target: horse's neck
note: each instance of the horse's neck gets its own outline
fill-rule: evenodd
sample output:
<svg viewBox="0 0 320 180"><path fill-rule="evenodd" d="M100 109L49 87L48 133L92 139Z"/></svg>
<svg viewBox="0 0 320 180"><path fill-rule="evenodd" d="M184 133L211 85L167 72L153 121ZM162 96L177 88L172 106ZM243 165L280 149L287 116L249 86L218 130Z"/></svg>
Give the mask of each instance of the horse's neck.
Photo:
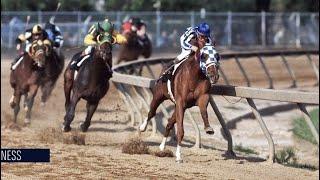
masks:
<svg viewBox="0 0 320 180"><path fill-rule="evenodd" d="M201 71L200 66L200 62L196 59L196 55L192 55L187 61L188 63L185 64L188 65L190 69L191 73L191 74L195 75L198 75Z"/></svg>

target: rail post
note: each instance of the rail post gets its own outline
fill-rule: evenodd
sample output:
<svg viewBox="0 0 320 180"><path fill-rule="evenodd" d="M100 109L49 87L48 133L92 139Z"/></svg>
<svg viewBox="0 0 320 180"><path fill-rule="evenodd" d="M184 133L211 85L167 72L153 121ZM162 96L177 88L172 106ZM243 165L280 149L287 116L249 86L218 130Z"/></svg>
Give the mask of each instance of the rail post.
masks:
<svg viewBox="0 0 320 180"><path fill-rule="evenodd" d="M296 104L298 105L299 109L303 112L304 118L311 131L312 134L316 140L316 141L319 146L319 134L314 125L310 117L310 115L307 111L304 104L300 103Z"/></svg>
<svg viewBox="0 0 320 180"><path fill-rule="evenodd" d="M226 125L225 121L220 112L212 96L213 95L209 96L209 102L217 117L221 125L225 135L227 139L228 145L228 149L227 154L234 156L235 156L235 153L233 151L233 143L231 134Z"/></svg>
<svg viewBox="0 0 320 180"><path fill-rule="evenodd" d="M258 121L262 130L268 141L269 147L269 156L268 161L273 164L275 155L275 150L274 143L272 137L259 112L254 102L251 98L246 98L248 103L250 106L253 113L255 117Z"/></svg>

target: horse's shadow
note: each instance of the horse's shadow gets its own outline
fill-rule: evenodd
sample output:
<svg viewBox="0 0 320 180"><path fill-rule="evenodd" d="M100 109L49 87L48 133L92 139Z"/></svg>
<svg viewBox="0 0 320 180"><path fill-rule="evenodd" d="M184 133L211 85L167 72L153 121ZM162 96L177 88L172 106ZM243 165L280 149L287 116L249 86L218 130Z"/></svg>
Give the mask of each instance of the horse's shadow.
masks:
<svg viewBox="0 0 320 180"><path fill-rule="evenodd" d="M203 145L202 143L201 148L203 149L207 149L221 152L224 153L220 156L224 157L224 160L232 159L236 160L240 160L239 164L242 164L246 162L263 162L267 160L259 157L255 157L251 156L252 157L247 156L243 156L238 154L236 154L236 157L229 155L227 151L223 149L217 148L211 146ZM183 140L184 143L182 145L183 148L193 148L193 147L195 144L196 143L190 140ZM153 147L157 147L161 144L159 142L149 141L145 141L145 143L149 146ZM176 147L177 143L172 137L170 140L171 141L166 142L166 146Z"/></svg>
<svg viewBox="0 0 320 180"><path fill-rule="evenodd" d="M113 129L112 127L108 128L104 127L92 127L87 131L90 132L109 132L113 133L128 132L133 132L137 130L133 127L128 127L124 129Z"/></svg>

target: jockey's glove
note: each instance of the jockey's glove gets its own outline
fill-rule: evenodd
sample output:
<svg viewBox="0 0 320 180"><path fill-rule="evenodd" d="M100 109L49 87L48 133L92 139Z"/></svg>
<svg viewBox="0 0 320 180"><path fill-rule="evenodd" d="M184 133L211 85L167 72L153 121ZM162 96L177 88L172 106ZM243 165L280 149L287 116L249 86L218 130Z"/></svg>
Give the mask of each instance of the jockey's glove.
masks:
<svg viewBox="0 0 320 180"><path fill-rule="evenodd" d="M16 49L19 51L21 47L21 44L19 42L16 46Z"/></svg>
<svg viewBox="0 0 320 180"><path fill-rule="evenodd" d="M195 52L198 50L198 47L194 46L193 47L192 45L191 50Z"/></svg>

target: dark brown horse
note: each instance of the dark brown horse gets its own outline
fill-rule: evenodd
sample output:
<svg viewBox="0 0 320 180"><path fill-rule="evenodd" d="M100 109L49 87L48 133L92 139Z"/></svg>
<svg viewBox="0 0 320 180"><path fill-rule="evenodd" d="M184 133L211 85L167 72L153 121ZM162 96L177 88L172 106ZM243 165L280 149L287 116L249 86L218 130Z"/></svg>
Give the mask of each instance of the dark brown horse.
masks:
<svg viewBox="0 0 320 180"><path fill-rule="evenodd" d="M20 110L20 104L21 96L24 95L25 97L25 108L27 112L26 114L25 121L26 124L30 123L31 111L34 101L36 95L39 87L43 85L43 92L46 92L45 100L51 91L46 89L47 87L46 82L50 80L45 78L53 74L52 65L53 61L57 61L57 56L55 56L48 40L37 40L32 43L29 53L25 53L20 59L21 63L17 64L15 70L11 71L10 78L10 82L11 86L14 90L13 96L10 100L9 104L14 110L14 122L16 122L18 114Z"/></svg>
<svg viewBox="0 0 320 180"><path fill-rule="evenodd" d="M57 53L57 51L55 50L53 50L51 59L46 63L48 64L41 78L40 84L40 88L42 93L41 98L41 104L43 107L51 94L54 87L57 81L57 80L62 72L64 67L64 57L62 53Z"/></svg>
<svg viewBox="0 0 320 180"><path fill-rule="evenodd" d="M70 131L71 129L70 125L74 118L76 105L81 98L87 101L86 107L87 109L87 115L85 121L80 125L81 131L86 132L90 125L92 117L99 103L100 99L104 97L107 92L109 88L109 80L111 76L112 50L112 44L106 42L101 45L96 47L93 52L80 68L75 79L74 78L74 71L69 68L67 68L64 74L64 90L66 99L65 104L66 113L64 119L63 127L63 131L66 132ZM78 52L73 58L77 58L79 54Z"/></svg>
<svg viewBox="0 0 320 180"><path fill-rule="evenodd" d="M144 39L138 36L136 32L129 32L125 34L125 36L127 39L128 43L120 47L119 54L117 60L115 64L119 64L120 62L125 61L125 62L130 61L137 60L141 54L144 58L148 58L151 56L152 50L152 45L150 40L146 34Z"/></svg>
<svg viewBox="0 0 320 180"><path fill-rule="evenodd" d="M155 115L157 107L165 100L170 99L175 103L175 110L167 125L163 140L160 146L161 151L165 148L165 143L170 131L177 122L177 138L178 142L177 146L176 157L177 162L182 162L181 153L181 144L184 134L183 122L185 110L193 106L198 106L200 109L201 115L203 119L206 133L213 134L214 132L208 121L207 107L209 99L209 92L211 85L216 83L219 77L218 71L219 65L219 56L211 45L209 46L205 46L204 42L199 42L199 47L203 48L195 53L191 53L187 59L179 66L172 78L172 94L174 98L171 97L168 91L167 82L159 80L153 88L153 98L150 106L150 110L148 116L140 126L139 131L145 131L148 123ZM200 60L204 63L202 69L200 66ZM206 49L212 50L210 52Z"/></svg>

